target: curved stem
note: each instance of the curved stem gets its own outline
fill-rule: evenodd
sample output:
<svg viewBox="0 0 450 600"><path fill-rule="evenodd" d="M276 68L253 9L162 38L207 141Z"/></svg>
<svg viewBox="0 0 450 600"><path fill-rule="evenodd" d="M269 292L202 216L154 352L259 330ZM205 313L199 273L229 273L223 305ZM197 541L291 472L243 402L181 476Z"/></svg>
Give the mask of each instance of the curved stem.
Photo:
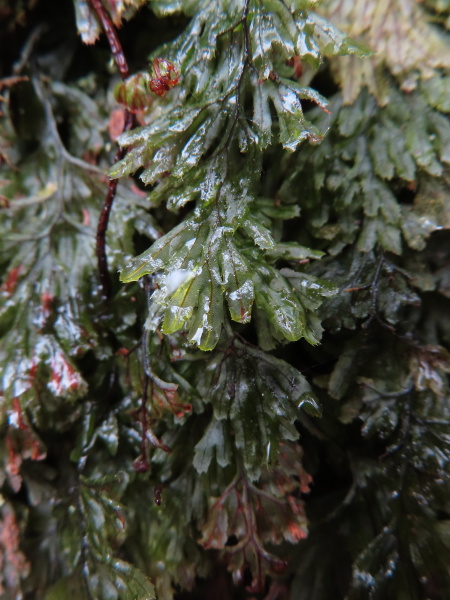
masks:
<svg viewBox="0 0 450 600"><path fill-rule="evenodd" d="M100 0L88 0L100 21L107 38L116 64L120 72L122 79L126 79L129 75L129 68L119 39L115 28L109 16L105 10Z"/></svg>
<svg viewBox="0 0 450 600"><path fill-rule="evenodd" d="M98 268L101 288L103 297L108 300L111 296L111 279L107 264L106 247L106 234L108 226L109 218L116 192L118 183L118 179L111 179L109 183L103 206L98 220L96 238L96 249ZM125 122L123 131L127 131L133 127L134 123L133 115L129 111L125 111ZM114 159L114 163L120 160L126 155L126 148L119 148Z"/></svg>
<svg viewBox="0 0 450 600"><path fill-rule="evenodd" d="M117 189L118 181L113 178L109 183L103 207L98 221L96 239L96 250L100 283L103 297L108 300L111 296L111 279L107 264L106 247L106 235L110 214ZM123 80L129 76L129 68L119 39L115 28L109 16L105 10L100 0L89 0L90 5L98 17L101 23L108 40L117 67ZM130 130L134 124L134 116L126 109L123 132ZM120 148L116 154L114 162L121 160L126 154L126 148Z"/></svg>

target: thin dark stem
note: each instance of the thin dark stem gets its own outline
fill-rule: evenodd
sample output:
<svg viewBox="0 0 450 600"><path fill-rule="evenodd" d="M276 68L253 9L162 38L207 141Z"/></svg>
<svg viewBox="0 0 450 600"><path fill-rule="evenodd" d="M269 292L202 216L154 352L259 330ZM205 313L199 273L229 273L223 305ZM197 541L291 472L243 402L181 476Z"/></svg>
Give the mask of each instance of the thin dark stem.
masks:
<svg viewBox="0 0 450 600"><path fill-rule="evenodd" d="M111 279L107 264L106 247L106 234L108 226L109 218L112 206L116 193L118 183L118 179L112 179L109 183L104 203L98 221L96 239L96 250L99 275L102 292L103 297L107 299L111 298ZM133 127L134 123L133 115L129 111L125 111L125 122L123 131L128 131ZM119 148L114 159L114 163L120 160L126 155L126 148Z"/></svg>
<svg viewBox="0 0 450 600"><path fill-rule="evenodd" d="M112 290L111 277L108 269L106 251L106 235L110 214L117 189L118 181L113 178L109 183L103 207L98 221L96 239L96 249L99 275L102 294L105 299L110 299ZM97 15L101 23L108 40L115 62L119 70L122 79L126 79L129 75L129 68L119 39L115 28L110 18L102 5L100 0L89 0L90 4ZM126 109L125 115L123 132L128 131L134 126L134 116ZM126 154L126 148L119 148L114 162L121 160Z"/></svg>
<svg viewBox="0 0 450 600"><path fill-rule="evenodd" d="M88 0L100 21L109 43L115 62L120 72L122 79L126 79L129 75L129 68L119 39L115 28L109 16L105 10L100 0Z"/></svg>

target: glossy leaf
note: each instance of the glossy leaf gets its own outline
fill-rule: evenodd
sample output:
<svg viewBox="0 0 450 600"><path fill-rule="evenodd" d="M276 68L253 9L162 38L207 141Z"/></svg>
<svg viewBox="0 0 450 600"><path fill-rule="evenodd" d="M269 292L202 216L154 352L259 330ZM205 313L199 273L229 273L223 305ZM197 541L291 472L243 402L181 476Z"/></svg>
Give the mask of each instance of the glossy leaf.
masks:
<svg viewBox="0 0 450 600"><path fill-rule="evenodd" d="M316 407L316 416L320 416L319 403L312 392L306 379L295 369L285 362L236 342L225 357L218 357L211 362L208 368L211 380L210 392L214 415L204 435L196 447L194 465L200 473L209 470L214 454L218 463L223 468L225 461L230 462L232 449L225 436L232 436L234 451L241 459L248 475L252 479L258 478L264 465L276 464L281 439L297 440L298 436L294 423L298 416L297 408L307 402Z"/></svg>

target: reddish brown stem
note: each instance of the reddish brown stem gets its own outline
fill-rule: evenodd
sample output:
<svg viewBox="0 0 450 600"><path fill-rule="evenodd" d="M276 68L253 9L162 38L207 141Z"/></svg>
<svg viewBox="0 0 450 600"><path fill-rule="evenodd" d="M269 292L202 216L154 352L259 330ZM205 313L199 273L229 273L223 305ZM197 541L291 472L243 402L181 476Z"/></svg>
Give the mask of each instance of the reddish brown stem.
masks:
<svg viewBox="0 0 450 600"><path fill-rule="evenodd" d="M104 203L98 220L96 239L96 249L100 282L103 296L108 300L111 296L111 279L107 264L106 247L106 235L111 209L115 196L118 183L118 179L112 179L109 183ZM127 131L133 127L134 123L134 116L129 112L125 110L125 122L123 131ZM126 155L126 148L119 148L114 159L114 163L120 160Z"/></svg>
<svg viewBox="0 0 450 600"><path fill-rule="evenodd" d="M89 0L90 4L97 15L101 23L108 40L114 59L121 75L122 79L126 79L129 75L129 68L119 39L115 28L109 16L105 10L100 0Z"/></svg>
<svg viewBox="0 0 450 600"><path fill-rule="evenodd" d="M96 250L100 283L103 297L108 300L111 296L112 288L110 274L108 269L106 251L106 235L110 214L117 189L118 181L115 179L109 182L108 188L102 210L98 221L96 239ZM119 70L122 79L126 79L129 75L129 68L119 39L115 28L109 16L105 10L100 0L89 0L90 3L101 23L108 40L115 62ZM123 131L128 131L134 126L134 117L127 109L125 112L124 127ZM115 162L122 159L126 153L126 148L119 148L115 158Z"/></svg>

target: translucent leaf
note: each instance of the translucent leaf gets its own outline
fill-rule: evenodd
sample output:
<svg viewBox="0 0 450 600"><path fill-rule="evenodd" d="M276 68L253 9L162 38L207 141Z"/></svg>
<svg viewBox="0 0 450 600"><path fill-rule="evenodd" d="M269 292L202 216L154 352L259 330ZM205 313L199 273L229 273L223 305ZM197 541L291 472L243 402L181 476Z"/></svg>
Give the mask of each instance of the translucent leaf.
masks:
<svg viewBox="0 0 450 600"><path fill-rule="evenodd" d="M146 251L131 261L121 273L120 277L123 282L127 282L134 281L147 274L152 274L170 265L182 270L184 265L186 272L193 268L196 263L189 257L194 256L194 261L198 255L197 244L205 239L199 236L207 234L206 228L195 222L188 220L181 223L177 226L169 233L157 240L150 249ZM176 283L169 281L169 289Z"/></svg>
<svg viewBox="0 0 450 600"><path fill-rule="evenodd" d="M170 103L150 109L149 118L150 124L140 128L136 133L124 133L118 141L131 148L127 155L109 171L114 178L127 175L142 167L146 169L141 176L146 183L152 183L165 172L172 171L175 177L182 177L190 170L210 151L222 131L228 131L221 142L229 145L233 138L237 140L241 149L246 152L254 144L263 149L270 143L272 121L267 99L271 97L280 118L280 141L287 149L294 150L302 140L308 138L315 142L322 138L320 132L304 118L300 100L305 98L325 107L327 101L315 91L278 76L275 67L280 60L288 60L295 56L309 60L317 67L321 60L321 45L325 54L348 53L367 53L318 15L306 16L306 6L288 8L281 0L264 0L263 6L251 6L247 12L241 2L227 4L221 19L216 18L214 6L207 4L171 3L161 14L182 10L193 17L185 33L173 44L164 48L163 52L183 73L184 93L172 94ZM258 72L244 78L247 64L241 65L241 50L246 44L243 27L236 19L236 14L245 12L250 44L252 60ZM242 106L236 106L241 100L244 87L250 90L254 98L253 130L241 116ZM195 108L184 109L181 104L188 93L193 93L197 104ZM173 156L169 155L169 148L176 149ZM161 167L147 165L152 160ZM217 61L216 65L210 64L213 59ZM163 9L158 3L157 11Z"/></svg>
<svg viewBox="0 0 450 600"><path fill-rule="evenodd" d="M253 96L254 109L253 112L253 120L258 136L258 146L262 151L271 143L272 135L272 120L269 101L269 97L265 89L260 85L255 88Z"/></svg>
<svg viewBox="0 0 450 600"><path fill-rule="evenodd" d="M370 53L366 47L349 39L329 22L312 12L305 18L306 11L310 8L312 3L291 3L290 7L278 0L264 0L261 7L257 6L251 11L249 30L252 41L253 57L254 64L258 70L260 79L267 79L274 70L274 57L278 55L283 59L287 60L296 55L318 67L323 55L355 53L359 56L365 56Z"/></svg>
<svg viewBox="0 0 450 600"><path fill-rule="evenodd" d="M202 107L186 108L179 108L166 114L159 115L148 126L144 126L123 134L117 139L122 146L133 146L127 155L109 170L110 177L115 178L122 177L134 172L142 167L147 167L142 174L143 182L152 183L166 171L171 169L176 161L176 150L189 143L189 130L195 122L198 128L208 115L202 112ZM196 162L192 163L186 162L185 169L191 168ZM189 156L189 150L183 155L188 162ZM153 160L156 164L148 168L148 163ZM195 143L196 151L203 147ZM214 117L210 117L211 122ZM164 153L162 147L166 149ZM200 114L200 122L198 118Z"/></svg>
<svg viewBox="0 0 450 600"><path fill-rule="evenodd" d="M225 285L225 295L229 309L231 318L235 321L242 323L250 321L252 305L254 300L254 286L251 277L251 270L249 264L231 243L225 242L218 257L222 275Z"/></svg>
<svg viewBox="0 0 450 600"><path fill-rule="evenodd" d="M201 288L207 285L207 275L204 268L200 268L197 272L179 271L180 279L183 283L177 288L173 294L169 294L166 302L167 306L164 316L163 328L163 332L167 334L173 333L182 327L187 320L189 320L198 304ZM155 294L154 301L158 300ZM175 278L175 273L171 276ZM159 296L163 296L160 292ZM206 308L208 313L208 306Z"/></svg>
<svg viewBox="0 0 450 600"><path fill-rule="evenodd" d="M282 204L273 200L269 198L258 198L256 201L259 210L261 210L262 214L272 219L289 219L297 217L300 213L300 208L296 205L292 205Z"/></svg>
<svg viewBox="0 0 450 600"><path fill-rule="evenodd" d="M121 274L122 281L132 281L146 274L157 274L157 288L153 294L147 325L151 328L158 328L162 320L162 331L168 335L182 329L188 330L188 338L202 349L209 350L215 347L219 339L223 320L223 295L225 295L232 319L241 323L249 322L255 295L255 288L258 289L257 305L266 312L277 330L290 341L303 336L313 343L317 343L321 328L312 315L305 317L302 305L278 272L255 260L256 256L239 249L234 238L239 226L261 246L273 249L274 242L268 230L249 215L248 216L245 199L241 207L238 202L226 209L229 227L217 227L217 209L212 208L208 220L200 224L197 216L190 218L156 241L150 249L132 261ZM286 257L320 257L321 253L287 245L278 247L275 255ZM220 192L225 194L229 185L219 187ZM281 298L281 306L275 305Z"/></svg>
<svg viewBox="0 0 450 600"><path fill-rule="evenodd" d="M178 156L172 172L174 177L183 177L185 173L197 165L201 157L208 151L220 132L220 130L223 125L225 116L216 106L211 112L213 113L200 125L195 128L195 131L185 144Z"/></svg>
<svg viewBox="0 0 450 600"><path fill-rule="evenodd" d="M301 261L311 258L320 259L324 254L323 252L304 247L294 243L277 243L274 247L269 249L268 255L288 260Z"/></svg>
<svg viewBox="0 0 450 600"><path fill-rule="evenodd" d="M294 423L297 416L297 406L304 398L318 409L318 402L313 395L306 379L291 365L259 350L247 348L236 341L225 358L215 358L208 368L213 379L210 392L214 415L204 435L196 447L196 455L194 463L199 472L204 472L209 468L214 456L221 467L229 465L232 458L232 448L228 446L233 439L234 451L241 456L248 474L253 480L258 477L264 464L272 464L278 455L280 439L296 440L298 436Z"/></svg>
<svg viewBox="0 0 450 600"><path fill-rule="evenodd" d="M388 251L392 252L396 254L401 254L401 235L399 230L397 227L384 223L378 222L378 227L377 236L378 240L383 248Z"/></svg>
<svg viewBox="0 0 450 600"><path fill-rule="evenodd" d="M249 236L253 238L254 242L260 247L264 249L271 249L274 247L275 243L269 230L262 225L258 220L250 216L244 221L243 229Z"/></svg>
<svg viewBox="0 0 450 600"><path fill-rule="evenodd" d="M319 46L321 51L325 56L336 55L344 55L353 54L360 58L370 56L374 54L373 49L369 46L350 38L331 23L316 13L310 12L307 22L314 25L314 37Z"/></svg>
<svg viewBox="0 0 450 600"><path fill-rule="evenodd" d="M296 341L305 334L305 318L304 311L296 298L287 282L278 272L273 269L267 270L254 275L255 289L255 297L256 305L264 311L274 326L284 337L290 341Z"/></svg>
<svg viewBox="0 0 450 600"><path fill-rule="evenodd" d="M296 53L296 40L298 33L296 25L292 15L281 2L270 0L264 0L263 6L256 6L251 20L249 29L254 43L253 59L256 67L258 70L260 79L267 79L270 73L273 69L273 56L275 51L280 52L286 59L292 56Z"/></svg>
<svg viewBox="0 0 450 600"><path fill-rule="evenodd" d="M201 350L212 350L218 342L220 337L222 324L224 318L223 313L223 305L222 288L215 280L211 271L212 265L207 265L209 283L201 290L198 305L198 309L195 316L192 320L188 336L190 341L197 344Z"/></svg>
<svg viewBox="0 0 450 600"><path fill-rule="evenodd" d="M280 128L279 139L284 148L293 152L303 140L307 139L316 142L322 139L322 135L317 128L305 119L300 99L298 93L283 83L275 83L271 81L265 81L260 84L261 93L271 98L278 115Z"/></svg>
<svg viewBox="0 0 450 600"><path fill-rule="evenodd" d="M289 281L299 295L301 301L306 308L313 310L319 307L323 300L323 298L335 296L338 292L338 288L335 284L323 279L318 278L313 275L303 273L287 269L282 269L281 272Z"/></svg>
<svg viewBox="0 0 450 600"><path fill-rule="evenodd" d="M226 297L232 318L240 322L249 321L254 294L250 271L246 261L229 238L232 228L220 228L215 231L209 231L206 223L201 227L193 221L187 221L159 240L144 254L136 258L122 274L122 279L128 281L164 269L165 273L158 277L158 287L153 296L153 301L149 322L158 323L158 315L163 315L163 331L167 334L175 332L187 323L189 338L203 349L212 349L216 344L220 335L223 318L223 292Z"/></svg>
<svg viewBox="0 0 450 600"><path fill-rule="evenodd" d="M232 463L232 455L230 445L230 441L229 432L225 421L221 420L212 420L209 425L204 435L195 447L195 453L193 461L193 465L199 474L207 472L214 457L217 463L220 467L224 468Z"/></svg>

